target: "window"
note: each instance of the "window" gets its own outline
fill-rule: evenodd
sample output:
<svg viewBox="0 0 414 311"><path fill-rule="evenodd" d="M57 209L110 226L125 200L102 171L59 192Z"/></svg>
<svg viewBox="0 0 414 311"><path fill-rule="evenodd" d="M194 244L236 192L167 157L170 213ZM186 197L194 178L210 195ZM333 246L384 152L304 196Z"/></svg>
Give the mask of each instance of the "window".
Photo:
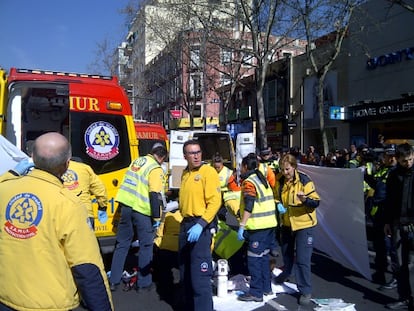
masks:
<svg viewBox="0 0 414 311"><path fill-rule="evenodd" d="M223 65L227 65L231 63L232 59L232 51L230 50L225 49L221 49L221 64Z"/></svg>
<svg viewBox="0 0 414 311"><path fill-rule="evenodd" d="M194 108L193 113L193 117L201 117L202 115L202 109L201 105L195 105Z"/></svg>
<svg viewBox="0 0 414 311"><path fill-rule="evenodd" d="M194 73L190 75L190 96L193 98L200 98L202 94L201 89L202 85L202 81L201 74L199 73Z"/></svg>
<svg viewBox="0 0 414 311"><path fill-rule="evenodd" d="M197 46L197 48L192 48L191 52L190 53L190 68L193 69L198 69L200 66L200 50Z"/></svg>
<svg viewBox="0 0 414 311"><path fill-rule="evenodd" d="M220 80L221 86L227 85L231 83L231 77L229 75L222 73L220 75Z"/></svg>
<svg viewBox="0 0 414 311"><path fill-rule="evenodd" d="M245 52L243 55L242 63L243 67L251 67L253 64L253 60L254 56L252 54Z"/></svg>

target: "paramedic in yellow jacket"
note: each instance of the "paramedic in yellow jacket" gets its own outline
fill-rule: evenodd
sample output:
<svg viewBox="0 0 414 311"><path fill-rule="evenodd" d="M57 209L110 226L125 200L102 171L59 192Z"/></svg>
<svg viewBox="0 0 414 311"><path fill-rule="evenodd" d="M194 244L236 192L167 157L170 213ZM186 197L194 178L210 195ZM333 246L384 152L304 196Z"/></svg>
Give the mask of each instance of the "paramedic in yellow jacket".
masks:
<svg viewBox="0 0 414 311"><path fill-rule="evenodd" d="M239 240L246 240L248 244L247 249L247 265L251 279L249 292L239 296L238 299L242 301L252 301L259 302L263 301L263 295L273 294L271 286L271 275L269 265L269 255L271 247L275 239L275 228L277 224L275 205L273 191L266 178L258 168L258 160L256 155L252 153L243 158L241 164L242 194L240 210L241 218L238 233Z"/></svg>
<svg viewBox="0 0 414 311"><path fill-rule="evenodd" d="M62 178L65 187L79 197L82 202L87 208L88 212L88 216L94 229L95 226L94 221L94 215L91 196L94 195L98 204L98 219L102 220L107 219L102 216L106 212L108 200L106 188L104 184L89 165L76 161L72 158L69 164L68 170L64 174Z"/></svg>
<svg viewBox="0 0 414 311"><path fill-rule="evenodd" d="M240 202L240 186L238 185L233 171L224 165L224 161L222 157L218 154L216 154L213 159L212 164L215 169L219 175L222 197L225 207L237 218L239 218L238 214L239 210Z"/></svg>
<svg viewBox="0 0 414 311"><path fill-rule="evenodd" d="M183 281L186 306L185 310L208 311L213 311L213 304L211 282L211 278L213 274L211 249L212 241L212 230L215 226L216 215L221 205L221 195L219 178L217 173L211 165L202 163L202 152L200 144L197 140L189 140L184 143L183 148L184 157L187 161L188 166L184 169L181 179L181 186L179 192L179 205L180 211L183 217L180 228L179 241L179 253L180 273Z"/></svg>
<svg viewBox="0 0 414 311"><path fill-rule="evenodd" d="M276 281L281 284L291 275L294 262L296 265L296 280L298 289L300 293L299 304L306 305L310 303L312 287L311 284L311 259L313 248L313 238L314 228L317 223L316 209L319 205L320 199L313 182L309 176L297 170L297 160L295 156L291 154L287 154L280 161L282 177L278 179L275 189L276 196L287 210L281 217L281 244L284 266L284 270L278 277Z"/></svg>
<svg viewBox="0 0 414 311"><path fill-rule="evenodd" d="M157 287L157 291L161 299L172 305L178 301L175 297L180 296L176 291L177 287L175 283L173 269L179 269L178 258L178 241L180 229L180 225L183 218L178 208L178 203L175 209L168 211L163 211L160 225L156 232L156 236L154 240L155 247L154 248L154 278L156 281Z"/></svg>
<svg viewBox="0 0 414 311"><path fill-rule="evenodd" d="M0 223L2 227L0 231L0 277L2 284L0 288L0 309L5 306L13 310L72 310L78 307L81 296L89 310L113 310L111 296L104 267L95 235L88 221L87 212L77 197L65 189L60 178L67 169L71 155L71 148L66 138L58 133L50 132L37 138L34 145L33 153L34 169L25 176L20 176L9 172L0 182Z"/></svg>
<svg viewBox="0 0 414 311"><path fill-rule="evenodd" d="M120 283L125 262L134 234L139 241L138 262L138 273L137 288L138 292L148 292L153 288L151 271L151 267L153 256L153 246L154 232L158 227L160 223L161 209L163 205L163 201L162 197L164 189L164 172L161 166L167 156L167 151L164 145L157 143L152 148L151 153L145 156L139 157L132 162L126 172L115 199L118 202L121 209L121 217L117 228L116 243L115 249L112 260L110 281L111 285L111 290L115 291Z"/></svg>

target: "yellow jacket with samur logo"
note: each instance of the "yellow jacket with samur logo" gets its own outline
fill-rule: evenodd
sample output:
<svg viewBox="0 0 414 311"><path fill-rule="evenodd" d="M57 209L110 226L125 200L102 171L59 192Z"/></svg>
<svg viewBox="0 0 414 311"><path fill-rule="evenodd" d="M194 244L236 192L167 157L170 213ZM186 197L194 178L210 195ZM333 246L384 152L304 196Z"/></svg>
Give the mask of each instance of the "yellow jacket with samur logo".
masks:
<svg viewBox="0 0 414 311"><path fill-rule="evenodd" d="M95 235L89 223L86 209L77 197L66 189L59 178L36 168L26 176L12 176L9 172L0 177L0 266L0 302L16 310L74 310L79 304L79 293L91 310L113 310L112 300L104 267Z"/></svg>

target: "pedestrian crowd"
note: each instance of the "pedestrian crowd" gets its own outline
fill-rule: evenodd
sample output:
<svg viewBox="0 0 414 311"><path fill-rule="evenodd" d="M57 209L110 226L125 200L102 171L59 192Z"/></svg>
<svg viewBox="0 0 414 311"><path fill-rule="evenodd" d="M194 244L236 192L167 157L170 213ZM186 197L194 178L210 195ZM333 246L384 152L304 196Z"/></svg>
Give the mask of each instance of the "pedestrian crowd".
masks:
<svg viewBox="0 0 414 311"><path fill-rule="evenodd" d="M311 263L314 241L314 230L318 222L316 210L321 199L311 177L300 170L300 163L304 164L340 168L359 168L364 174L363 188L365 202L366 222L370 225L375 256L375 271L372 282L379 283L382 291L397 288L399 299L385 306L390 309L414 309L409 276L410 251L414 245L414 150L409 144L389 145L382 144L371 148L364 144L322 155L311 145L304 154L298 147L273 152L270 148L246 155L240 164L240 176L224 165L224 160L218 152L208 161L203 161L203 148L197 140L186 141L183 146L183 154L188 166L182 172L180 190L172 202L165 192L166 173L162 165L168 158L167 147L156 143L148 155L142 155L132 161L124 176L115 199L119 206L121 216L117 227L116 242L109 278L105 272L97 241L94 235L93 212L87 198L94 194L99 206L99 217L106 217L107 194L102 183L90 167L71 159L71 147L66 138L57 133L47 133L37 138L30 153L34 161L25 160L0 177L0 221L4 226L0 233L0 278L9 285L0 288L0 310L19 310L40 309L67 310L76 308L80 303L88 310L113 310L111 292L119 290L127 256L133 241L139 240L136 267L136 291L145 294L156 289L160 296L180 311L213 311L213 281L215 274L214 262L225 259L233 275L240 273L249 276L249 288L238 297L239 301L262 302L264 296L272 295L272 282L282 284L293 276L299 292L298 305L310 305L312 297ZM282 272L275 278L272 273L272 257L282 256L283 262ZM389 281L385 277L388 266L393 274ZM15 283L17 279L28 278L32 281ZM235 220L235 224L228 223L229 216ZM178 278L172 273L178 271Z"/></svg>

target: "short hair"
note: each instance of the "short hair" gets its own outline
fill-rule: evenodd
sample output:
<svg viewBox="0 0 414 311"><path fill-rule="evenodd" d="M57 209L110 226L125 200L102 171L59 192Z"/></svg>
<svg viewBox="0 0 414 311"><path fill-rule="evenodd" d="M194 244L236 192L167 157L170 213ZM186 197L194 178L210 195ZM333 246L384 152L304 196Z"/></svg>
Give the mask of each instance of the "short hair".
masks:
<svg viewBox="0 0 414 311"><path fill-rule="evenodd" d="M241 164L246 166L248 170L252 170L256 169L258 165L258 161L257 157L255 153L249 153L248 155L243 158Z"/></svg>
<svg viewBox="0 0 414 311"><path fill-rule="evenodd" d="M280 166L283 166L284 163L289 163L292 167L296 169L298 165L297 162L297 160L295 156L291 154L285 154L280 161Z"/></svg>
<svg viewBox="0 0 414 311"><path fill-rule="evenodd" d="M221 156L217 151L213 157L212 162L215 163L224 163L224 160L222 156Z"/></svg>
<svg viewBox="0 0 414 311"><path fill-rule="evenodd" d="M403 143L398 145L396 151L396 156L397 158L406 157L410 156L414 151L412 146L411 145L407 143Z"/></svg>
<svg viewBox="0 0 414 311"><path fill-rule="evenodd" d="M163 158L167 156L167 151L166 147L162 144L161 143L157 143L152 147L151 154L154 155L155 155L159 157Z"/></svg>
<svg viewBox="0 0 414 311"><path fill-rule="evenodd" d="M184 155L186 152L185 150L188 145L198 145L200 148L201 151L201 146L199 142L200 141L198 141L194 139L189 139L191 140L186 141L183 146L183 151Z"/></svg>

